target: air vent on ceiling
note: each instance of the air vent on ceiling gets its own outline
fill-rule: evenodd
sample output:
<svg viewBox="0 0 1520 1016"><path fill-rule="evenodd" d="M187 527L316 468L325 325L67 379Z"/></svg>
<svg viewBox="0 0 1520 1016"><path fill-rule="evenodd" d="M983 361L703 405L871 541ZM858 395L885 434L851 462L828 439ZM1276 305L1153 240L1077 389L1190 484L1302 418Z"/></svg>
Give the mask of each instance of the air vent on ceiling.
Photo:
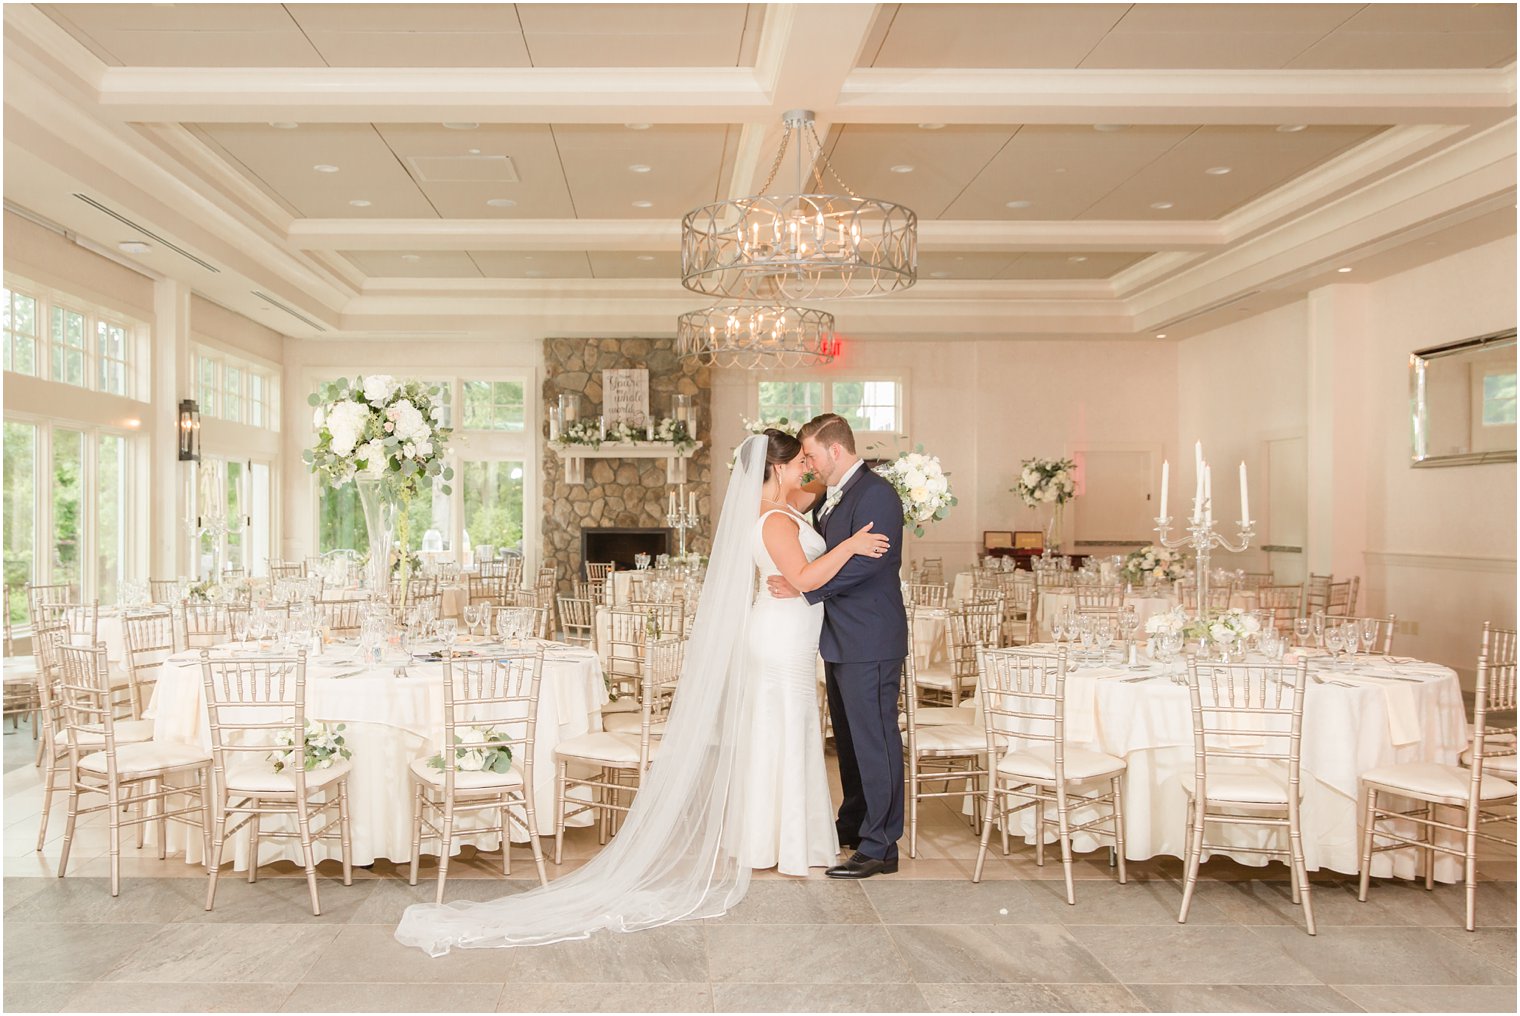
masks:
<svg viewBox="0 0 1520 1016"><path fill-rule="evenodd" d="M129 219L85 194L75 193L74 196L85 203L147 237L166 248L213 273L220 273L220 269L137 222Z"/></svg>
<svg viewBox="0 0 1520 1016"><path fill-rule="evenodd" d="M328 331L326 327L302 314L268 293L261 291L251 291L253 295L299 320L315 330L323 332Z"/></svg>
<svg viewBox="0 0 1520 1016"><path fill-rule="evenodd" d="M411 156L406 158L416 179L420 182L456 182L517 183L520 179L510 156L466 155L462 156Z"/></svg>
<svg viewBox="0 0 1520 1016"><path fill-rule="evenodd" d="M1216 302L1195 310L1189 313L1166 321L1153 327L1149 330L1159 331L1178 326L1186 322L1240 302L1260 294L1261 290L1255 290Z"/></svg>

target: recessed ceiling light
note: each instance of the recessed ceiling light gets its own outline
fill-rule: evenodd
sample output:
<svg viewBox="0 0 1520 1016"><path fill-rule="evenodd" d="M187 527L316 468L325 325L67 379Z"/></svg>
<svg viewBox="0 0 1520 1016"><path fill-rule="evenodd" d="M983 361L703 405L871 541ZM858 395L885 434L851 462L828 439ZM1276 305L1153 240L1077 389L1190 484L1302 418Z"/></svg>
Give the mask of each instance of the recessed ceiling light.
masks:
<svg viewBox="0 0 1520 1016"><path fill-rule="evenodd" d="M648 123L627 123L623 125L628 129L640 131L649 129L651 125Z"/></svg>
<svg viewBox="0 0 1520 1016"><path fill-rule="evenodd" d="M471 148L467 150L467 154L474 155L480 155L482 152L482 150L478 148Z"/></svg>
<svg viewBox="0 0 1520 1016"><path fill-rule="evenodd" d="M650 208L654 205L652 201L644 200L637 200L631 203L634 207L644 209Z"/></svg>
<svg viewBox="0 0 1520 1016"><path fill-rule="evenodd" d="M1205 170L1206 175L1211 175L1220 176L1225 175L1231 172L1231 167L1225 166L1215 166Z"/></svg>
<svg viewBox="0 0 1520 1016"><path fill-rule="evenodd" d="M315 171L323 173L335 173L339 171L339 167L329 164L317 164L312 167Z"/></svg>
<svg viewBox="0 0 1520 1016"><path fill-rule="evenodd" d="M1337 273L1349 273L1354 270L1349 266L1347 267L1341 267L1337 269Z"/></svg>
<svg viewBox="0 0 1520 1016"><path fill-rule="evenodd" d="M532 255L524 255L523 258L526 261L531 261L536 260L536 256Z"/></svg>
<svg viewBox="0 0 1520 1016"><path fill-rule="evenodd" d="M1170 209L1174 206L1173 202L1167 201L1157 201L1151 203L1149 207L1154 210L1165 210Z"/></svg>
<svg viewBox="0 0 1520 1016"><path fill-rule="evenodd" d="M635 256L637 261L648 262L654 260L654 256L649 254L640 254Z"/></svg>
<svg viewBox="0 0 1520 1016"><path fill-rule="evenodd" d="M1284 124L1276 127L1275 130L1281 133L1294 133L1302 131L1306 129L1306 125L1300 124Z"/></svg>
<svg viewBox="0 0 1520 1016"><path fill-rule="evenodd" d="M508 208L515 207L517 203L515 200L507 198L494 198L486 200L485 204L491 207L502 208Z"/></svg>
<svg viewBox="0 0 1520 1016"><path fill-rule="evenodd" d="M545 273L540 270L529 270L524 273L526 277L535 278L543 277Z"/></svg>
<svg viewBox="0 0 1520 1016"><path fill-rule="evenodd" d="M285 130L295 129L299 126L296 122L282 121L270 122L269 125L273 128Z"/></svg>
<svg viewBox="0 0 1520 1016"><path fill-rule="evenodd" d="M1157 339L1163 339L1167 338L1167 333L1156 333L1154 337Z"/></svg>
<svg viewBox="0 0 1520 1016"><path fill-rule="evenodd" d="M899 164L890 167L891 172L901 174L913 173L915 167L907 164Z"/></svg>
<svg viewBox="0 0 1520 1016"><path fill-rule="evenodd" d="M1067 172L1067 167L1057 167L1053 169L1053 172L1059 174L1063 174Z"/></svg>
<svg viewBox="0 0 1520 1016"><path fill-rule="evenodd" d="M1081 255L1073 255L1068 257L1068 262L1079 263L1085 262L1088 260L1087 256Z"/></svg>
<svg viewBox="0 0 1520 1016"><path fill-rule="evenodd" d="M401 260L411 263L420 262L422 256L415 254L401 254Z"/></svg>
<svg viewBox="0 0 1520 1016"><path fill-rule="evenodd" d="M1022 209L1031 207L1033 203L1032 201L1019 199L1021 200L1013 200L1005 202L1005 207L1011 209Z"/></svg>
<svg viewBox="0 0 1520 1016"><path fill-rule="evenodd" d="M652 171L652 167L645 164L632 164L627 168L632 172L640 174L646 174Z"/></svg>
<svg viewBox="0 0 1520 1016"><path fill-rule="evenodd" d="M136 254L143 254L148 252L152 249L151 245L142 241L131 240L119 242L118 249L125 253Z"/></svg>
<svg viewBox="0 0 1520 1016"><path fill-rule="evenodd" d="M472 130L478 128L479 124L472 122L445 122L441 125L447 129L458 130Z"/></svg>
<svg viewBox="0 0 1520 1016"><path fill-rule="evenodd" d="M348 202L352 207L367 207L371 206L372 202L365 199L353 199Z"/></svg>
<svg viewBox="0 0 1520 1016"><path fill-rule="evenodd" d="M1093 130L1100 132L1117 132L1127 129L1128 125L1122 124L1108 124L1093 124Z"/></svg>
<svg viewBox="0 0 1520 1016"><path fill-rule="evenodd" d="M932 278L945 278L949 276L949 273L945 271L935 271L930 273Z"/></svg>
<svg viewBox="0 0 1520 1016"><path fill-rule="evenodd" d="M921 123L917 125L920 129L927 130L939 130L944 128L947 125L943 123Z"/></svg>

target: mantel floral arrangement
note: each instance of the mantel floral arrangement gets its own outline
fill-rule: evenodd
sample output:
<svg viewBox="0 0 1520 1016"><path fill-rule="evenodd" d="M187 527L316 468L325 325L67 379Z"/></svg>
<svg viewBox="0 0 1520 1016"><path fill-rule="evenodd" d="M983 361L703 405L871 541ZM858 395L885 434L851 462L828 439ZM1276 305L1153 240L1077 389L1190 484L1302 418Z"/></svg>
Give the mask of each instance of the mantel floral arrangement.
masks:
<svg viewBox="0 0 1520 1016"><path fill-rule="evenodd" d="M1014 490L1028 507L1039 507L1046 504L1064 505L1076 495L1075 474L1076 465L1072 459L1046 459L1032 458L1022 461L1020 477Z"/></svg>
<svg viewBox="0 0 1520 1016"><path fill-rule="evenodd" d="M875 471L890 482L899 494L903 504L905 522L911 524L915 535L921 537L925 535L925 525L946 518L949 510L958 503L949 486L948 477L936 456L926 454L921 444L912 452L901 452L896 460L878 467Z"/></svg>
<svg viewBox="0 0 1520 1016"><path fill-rule="evenodd" d="M1154 545L1132 551L1126 557L1121 574L1126 581L1132 583L1143 583L1148 575L1153 575L1157 581L1176 582L1185 576L1185 566L1182 557L1171 550Z"/></svg>
<svg viewBox="0 0 1520 1016"><path fill-rule="evenodd" d="M684 454L695 449L697 441L689 432L684 421L678 421L671 417L664 417L652 423L652 429L621 422L606 428L604 433L600 418L584 418L573 421L561 428L554 443L562 446L577 445L598 448L604 443L671 444L678 453Z"/></svg>

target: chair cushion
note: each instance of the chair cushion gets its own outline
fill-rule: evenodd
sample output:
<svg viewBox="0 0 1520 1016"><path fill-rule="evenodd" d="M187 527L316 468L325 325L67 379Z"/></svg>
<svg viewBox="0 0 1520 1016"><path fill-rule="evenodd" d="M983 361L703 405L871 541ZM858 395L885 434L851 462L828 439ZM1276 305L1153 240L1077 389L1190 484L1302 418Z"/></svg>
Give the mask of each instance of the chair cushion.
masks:
<svg viewBox="0 0 1520 1016"><path fill-rule="evenodd" d="M1487 756L1483 761L1485 774L1492 773L1514 783L1517 777L1517 758L1514 754L1498 756ZM1460 764L1466 768L1470 768L1472 763L1472 750L1470 746L1460 754Z"/></svg>
<svg viewBox="0 0 1520 1016"><path fill-rule="evenodd" d="M915 711L916 723L918 727L936 726L950 724L963 724L970 720L971 716L955 707L935 706L919 706ZM899 727L906 730L907 713L899 713Z"/></svg>
<svg viewBox="0 0 1520 1016"><path fill-rule="evenodd" d="M229 791L241 793L256 793L274 795L295 793L295 773L287 769L281 772L274 772L271 763L261 761L240 763L229 767L226 776L226 786ZM308 790L314 790L345 777L352 769L352 761L345 759L334 759L334 764L330 768L307 771L305 777Z"/></svg>
<svg viewBox="0 0 1520 1016"><path fill-rule="evenodd" d="M630 733L637 737L641 735L642 723L642 712L617 712L603 715L603 728L609 732ZM661 721L651 724L651 735L656 736L663 734L666 725L665 721Z"/></svg>
<svg viewBox="0 0 1520 1016"><path fill-rule="evenodd" d="M1287 806L1289 799L1289 783L1286 767L1277 763L1264 763L1262 768L1240 769L1209 767L1206 778L1206 794L1209 802L1226 805L1232 804ZM1194 777L1188 773L1178 777L1186 793L1191 797L1195 784Z"/></svg>
<svg viewBox="0 0 1520 1016"><path fill-rule="evenodd" d="M506 773L467 771L455 771L455 791L500 790L523 785L523 775L515 765ZM413 776L433 786L442 787L445 781L445 771L428 766L427 759L417 759L410 764L410 770Z"/></svg>
<svg viewBox="0 0 1520 1016"><path fill-rule="evenodd" d="M137 774L210 763L211 758L208 752L196 746L174 741L147 741L116 746L117 772L123 774ZM81 769L97 773L107 773L107 752L99 751L85 756L78 762Z"/></svg>
<svg viewBox="0 0 1520 1016"><path fill-rule="evenodd" d="M919 752L929 752L967 754L984 753L987 749L986 733L980 728L967 724L959 723L921 726L915 732L915 742Z"/></svg>
<svg viewBox="0 0 1520 1016"><path fill-rule="evenodd" d="M937 664L931 667L919 669L916 674L916 684L923 687L946 691L952 690L955 680L948 664ZM969 675L959 679L960 689L967 691L976 687L976 675Z"/></svg>
<svg viewBox="0 0 1520 1016"><path fill-rule="evenodd" d="M638 765L640 756L640 738L638 734L623 732L600 732L582 735L559 742L555 748L556 757L563 760L583 760L624 765ZM659 742L651 742L650 757L655 757Z"/></svg>
<svg viewBox="0 0 1520 1016"><path fill-rule="evenodd" d="M604 716L610 713L624 713L628 712L639 713L640 705L636 699L630 696L626 696L606 703L601 706L601 711Z"/></svg>
<svg viewBox="0 0 1520 1016"><path fill-rule="evenodd" d="M115 720L114 725L114 737L118 745L149 741L153 739L154 720ZM77 741L82 745L99 745L103 743L103 733L96 729L83 728L76 732ZM67 750L69 742L67 731L58 731L55 736L55 743L60 750Z"/></svg>
<svg viewBox="0 0 1520 1016"><path fill-rule="evenodd" d="M1419 762L1380 767L1362 774L1362 782L1392 791L1431 800L1464 803L1468 800L1471 783L1471 771L1458 766L1427 762ZM1486 801L1497 800L1516 796L1517 786L1485 770L1482 777L1479 800Z"/></svg>
<svg viewBox="0 0 1520 1016"><path fill-rule="evenodd" d="M999 762L998 771L1004 775L1048 782L1055 779L1053 746L1037 746L1026 749L1010 752ZM1125 771L1126 763L1118 757L1068 745L1064 754L1064 768L1067 781L1082 781Z"/></svg>

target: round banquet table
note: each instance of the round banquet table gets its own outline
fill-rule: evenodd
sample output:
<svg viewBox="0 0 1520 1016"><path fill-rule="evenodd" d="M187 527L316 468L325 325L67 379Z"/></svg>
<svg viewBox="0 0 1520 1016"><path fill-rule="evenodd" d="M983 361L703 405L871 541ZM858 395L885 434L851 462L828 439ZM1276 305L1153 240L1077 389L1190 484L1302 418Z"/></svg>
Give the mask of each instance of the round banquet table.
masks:
<svg viewBox="0 0 1520 1016"><path fill-rule="evenodd" d="M1359 657L1352 669L1334 665L1312 649L1311 655L1303 718L1301 778L1304 795L1301 813L1306 867L1352 874L1359 872L1359 775L1378 766L1414 762L1455 763L1468 742L1469 730L1457 672L1443 666L1396 657ZM1186 792L1195 768L1189 690L1172 678L1183 675L1182 662L1135 672L1118 663L1082 666L1067 673L1065 704L1066 743L1124 758L1128 767L1124 788L1126 856L1132 860L1185 855ZM1286 847L1286 832L1210 824L1209 837L1252 847L1274 838ZM1416 851L1406 850L1373 855L1373 876L1415 878ZM1448 883L1462 878L1459 860L1441 855L1435 877ZM1015 815L1018 833L1034 843L1033 809ZM1074 850L1086 851L1107 845L1084 833L1073 837ZM1265 864L1260 855L1222 852L1250 866ZM1074 812L1074 825L1094 816L1091 809ZM1047 824L1047 839L1054 840L1053 820ZM1030 650L1053 652L1052 646L1033 646Z"/></svg>
<svg viewBox="0 0 1520 1016"><path fill-rule="evenodd" d="M354 662L354 648L335 646L307 663L307 716L328 723L342 723L353 768L348 778L351 815L353 864L362 865L383 857L399 863L411 859L412 794L408 767L412 761L436 753L443 738L442 663L410 663L405 677L394 677L392 662L367 666ZM563 740L602 729L601 706L608 699L601 668L590 650L546 642L538 705L533 779L536 815L541 835L554 834L555 746ZM198 657L182 653L166 661L146 715L154 721L154 738L210 746L210 732ZM470 829L492 819L486 814L461 819L455 846L471 844L488 851L497 848L501 838L492 832L471 836ZM285 859L301 863L298 839L261 839L259 864ZM201 863L200 837L171 822L168 848L186 850L186 863ZM230 849L236 871L249 866L247 829L236 835ZM317 859L340 857L337 840L316 843ZM571 818L570 825L590 825L589 814ZM527 842L522 829L512 829L513 840ZM456 652L472 651L469 645L459 645Z"/></svg>

